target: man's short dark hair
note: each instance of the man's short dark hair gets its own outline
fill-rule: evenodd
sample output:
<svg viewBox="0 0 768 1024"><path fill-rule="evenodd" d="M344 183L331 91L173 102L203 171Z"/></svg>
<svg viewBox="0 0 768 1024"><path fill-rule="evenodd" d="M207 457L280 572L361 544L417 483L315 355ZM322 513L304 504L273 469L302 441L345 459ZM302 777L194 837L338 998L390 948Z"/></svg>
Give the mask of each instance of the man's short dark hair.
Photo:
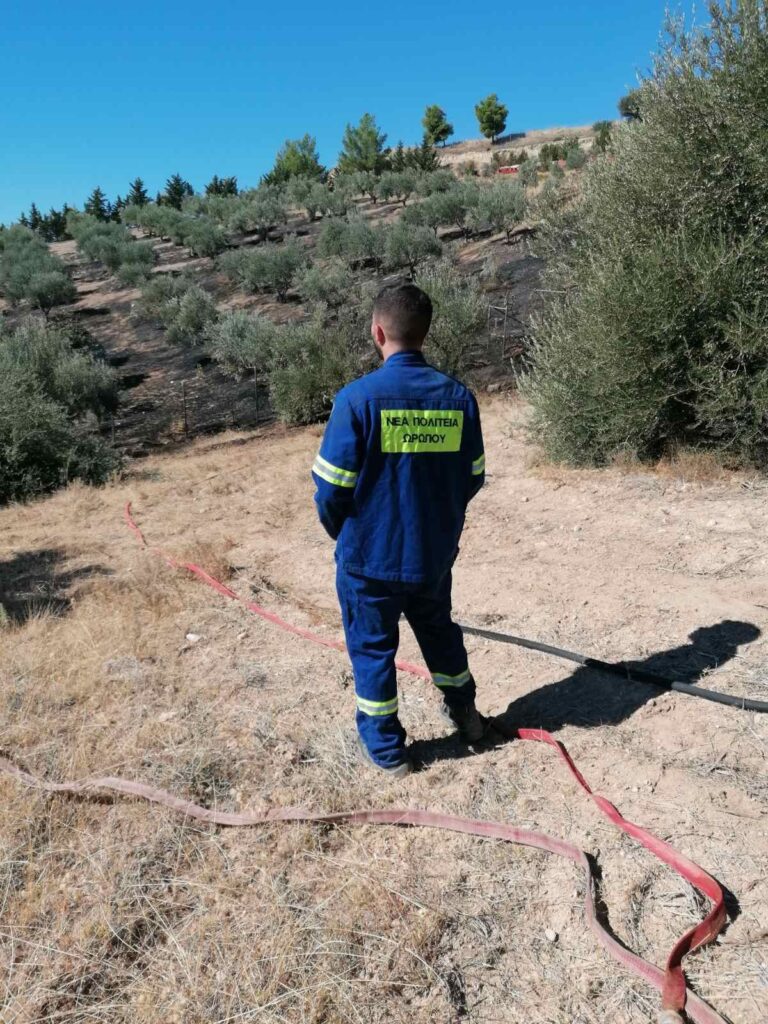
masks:
<svg viewBox="0 0 768 1024"><path fill-rule="evenodd" d="M411 283L399 282L385 286L377 295L373 307L374 316L384 321L393 339L411 346L421 346L427 334L432 320L433 309L431 300L425 292Z"/></svg>

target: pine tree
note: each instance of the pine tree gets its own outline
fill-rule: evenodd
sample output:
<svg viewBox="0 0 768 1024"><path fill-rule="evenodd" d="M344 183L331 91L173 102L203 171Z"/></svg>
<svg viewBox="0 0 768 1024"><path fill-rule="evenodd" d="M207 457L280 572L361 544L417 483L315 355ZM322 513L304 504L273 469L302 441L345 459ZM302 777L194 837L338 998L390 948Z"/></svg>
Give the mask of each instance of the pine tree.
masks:
<svg viewBox="0 0 768 1024"><path fill-rule="evenodd" d="M42 217L34 201L31 205L28 221L29 221L29 227L34 231L39 231L42 223Z"/></svg>
<svg viewBox="0 0 768 1024"><path fill-rule="evenodd" d="M277 153L274 166L270 172L263 177L262 183L273 185L282 184L294 177L305 177L322 181L326 178L327 171L320 162L315 138L306 133L302 138L295 140L287 140Z"/></svg>
<svg viewBox="0 0 768 1024"><path fill-rule="evenodd" d="M139 176L130 184L128 194L126 200L126 205L143 206L149 202L149 197L143 181Z"/></svg>
<svg viewBox="0 0 768 1024"><path fill-rule="evenodd" d="M210 182L205 187L205 194L217 196L238 196L238 188L236 175L224 178L219 178L218 175L214 175Z"/></svg>
<svg viewBox="0 0 768 1024"><path fill-rule="evenodd" d="M406 169L408 165L406 152L402 141L399 141L395 149L392 153L390 159L391 170L396 173L399 173Z"/></svg>
<svg viewBox="0 0 768 1024"><path fill-rule="evenodd" d="M119 222L122 211L126 207L126 202L119 194L116 198L114 203L110 204L110 220Z"/></svg>
<svg viewBox="0 0 768 1024"><path fill-rule="evenodd" d="M183 179L180 174L176 173L167 180L164 193L162 199L163 204L181 210L183 199L194 194L192 187L189 182Z"/></svg>
<svg viewBox="0 0 768 1024"><path fill-rule="evenodd" d="M431 172L439 169L441 166L439 156L425 134L420 145L420 146L410 150L405 154L406 166L424 172Z"/></svg>
<svg viewBox="0 0 768 1024"><path fill-rule="evenodd" d="M357 126L347 125L344 133L341 153L338 162L339 173L353 173L357 171L368 171L378 174L386 168L387 160L384 150L387 135L380 131L372 114L365 113Z"/></svg>
<svg viewBox="0 0 768 1024"><path fill-rule="evenodd" d="M110 216L110 206L103 191L97 185L94 189L84 204L84 212L92 216L101 221L107 221Z"/></svg>
<svg viewBox="0 0 768 1024"><path fill-rule="evenodd" d="M65 203L61 211L51 208L48 215L43 219L44 223L41 229L44 238L48 241L60 241L69 238L66 227L66 218L69 207Z"/></svg>
<svg viewBox="0 0 768 1024"><path fill-rule="evenodd" d="M497 136L501 134L506 126L506 121L508 114L508 108L499 102L497 94L493 93L488 95L475 106L475 112L479 125L481 133L495 143Z"/></svg>
<svg viewBox="0 0 768 1024"><path fill-rule="evenodd" d="M426 137L433 146L441 143L445 145L446 140L454 133L453 125L447 121L445 112L439 105L434 104L426 107L422 123Z"/></svg>

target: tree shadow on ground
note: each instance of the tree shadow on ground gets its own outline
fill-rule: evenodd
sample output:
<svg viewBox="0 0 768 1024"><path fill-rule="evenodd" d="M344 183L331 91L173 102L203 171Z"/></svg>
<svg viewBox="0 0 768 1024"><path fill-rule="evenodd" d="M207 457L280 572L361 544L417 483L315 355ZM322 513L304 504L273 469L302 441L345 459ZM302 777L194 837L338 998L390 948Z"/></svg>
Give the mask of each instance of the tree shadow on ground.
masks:
<svg viewBox="0 0 768 1024"><path fill-rule="evenodd" d="M589 728L620 724L664 689L654 685L615 677L591 668L579 667L565 678L538 688L512 701L504 711L488 720L491 727L487 740L473 749L466 747L454 736L418 741L412 745L412 756L419 765L426 765L435 761L469 756L513 739L517 728L541 728L553 733L568 725ZM616 668L642 671L688 683L694 683L736 656L741 645L753 642L761 635L760 629L750 622L725 620L710 626L700 627L689 635L690 643L653 654L642 660L617 663ZM696 698L680 696L687 702Z"/></svg>
<svg viewBox="0 0 768 1024"><path fill-rule="evenodd" d="M71 587L76 581L97 575L111 575L112 571L100 566L88 565L68 570L65 566L68 554L60 549L51 548L16 553L10 560L0 561L0 616L16 626L22 624L35 615L45 613L60 616L66 614L71 607Z"/></svg>

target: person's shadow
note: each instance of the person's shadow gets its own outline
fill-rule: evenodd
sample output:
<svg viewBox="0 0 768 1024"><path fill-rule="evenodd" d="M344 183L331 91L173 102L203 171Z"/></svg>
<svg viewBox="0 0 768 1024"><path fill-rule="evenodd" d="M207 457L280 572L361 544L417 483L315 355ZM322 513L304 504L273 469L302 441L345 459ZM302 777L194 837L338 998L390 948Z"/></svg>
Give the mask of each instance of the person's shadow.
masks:
<svg viewBox="0 0 768 1024"><path fill-rule="evenodd" d="M489 718L488 738L473 749L469 749L454 736L418 741L413 744L412 755L416 762L424 765L440 760L464 757L512 739L518 728L541 728L553 733L568 725L589 728L620 724L650 700L664 691L663 687L619 677L588 667L579 667L564 678L536 689L512 701L505 710ZM637 670L680 682L695 683L708 673L735 657L741 645L753 642L761 635L760 628L749 622L726 620L710 626L700 627L689 635L690 643L651 655L642 660L617 663L615 667L622 670ZM691 701L697 698L680 695L680 700Z"/></svg>

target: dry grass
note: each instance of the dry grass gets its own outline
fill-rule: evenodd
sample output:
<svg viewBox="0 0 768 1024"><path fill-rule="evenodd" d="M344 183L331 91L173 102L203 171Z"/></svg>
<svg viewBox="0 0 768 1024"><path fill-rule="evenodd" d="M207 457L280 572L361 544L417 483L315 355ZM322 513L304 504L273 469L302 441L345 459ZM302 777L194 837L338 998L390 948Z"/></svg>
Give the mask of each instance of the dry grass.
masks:
<svg viewBox="0 0 768 1024"><path fill-rule="evenodd" d="M23 597L31 584L18 576L19 552L58 551L44 566L44 591L61 599L6 623L0 667L1 750L52 780L108 772L150 781L210 806L234 809L289 805L326 809L409 804L507 821L559 835L594 852L603 871L602 890L615 932L656 962L702 910L692 891L602 820L545 749L516 743L469 758L439 723L435 696L420 680L402 679L402 714L427 769L396 785L360 769L352 739L351 678L344 657L280 633L140 548L121 522L123 502L130 498L149 541L193 561L295 621L337 636L330 550L314 524L307 470L320 432L275 429L255 440L227 435L143 464L130 478L100 492L76 487L30 507L0 511L0 566ZM0 1003L3 1022L350 1024L641 1022L652 1020L658 1000L601 953L582 922L583 880L570 864L529 850L431 831L284 826L233 832L198 826L136 802L84 801L34 794L3 778L0 782ZM668 697L595 731L565 722L561 734L590 778L634 819L649 825L716 872L741 899L742 913L720 946L695 958L689 971L703 995L744 1024L763 1021L767 951L760 929L768 904L764 831L766 723ZM600 485L608 534L583 537L609 564L586 609L592 646L610 634L630 652L659 641L659 587L647 606L622 606L609 581L633 563L639 545L631 538L625 559L611 545L632 479L590 474L531 475L519 436L525 410L500 404L485 408L491 482L469 524L456 586L462 615L519 621L519 632L544 636L544 622L582 646L575 601L547 558L576 578L585 573L571 528ZM472 650L483 710L496 711L568 672L479 642ZM640 489L631 494L631 519L652 543L657 494ZM578 709L610 707L585 679ZM752 689L762 661L745 657L736 667ZM757 515L759 496L741 490L736 496ZM607 595L617 617L601 611L600 594ZM684 732L693 715L697 723L695 742ZM564 691L546 706L568 707ZM404 655L418 657L406 636Z"/></svg>

